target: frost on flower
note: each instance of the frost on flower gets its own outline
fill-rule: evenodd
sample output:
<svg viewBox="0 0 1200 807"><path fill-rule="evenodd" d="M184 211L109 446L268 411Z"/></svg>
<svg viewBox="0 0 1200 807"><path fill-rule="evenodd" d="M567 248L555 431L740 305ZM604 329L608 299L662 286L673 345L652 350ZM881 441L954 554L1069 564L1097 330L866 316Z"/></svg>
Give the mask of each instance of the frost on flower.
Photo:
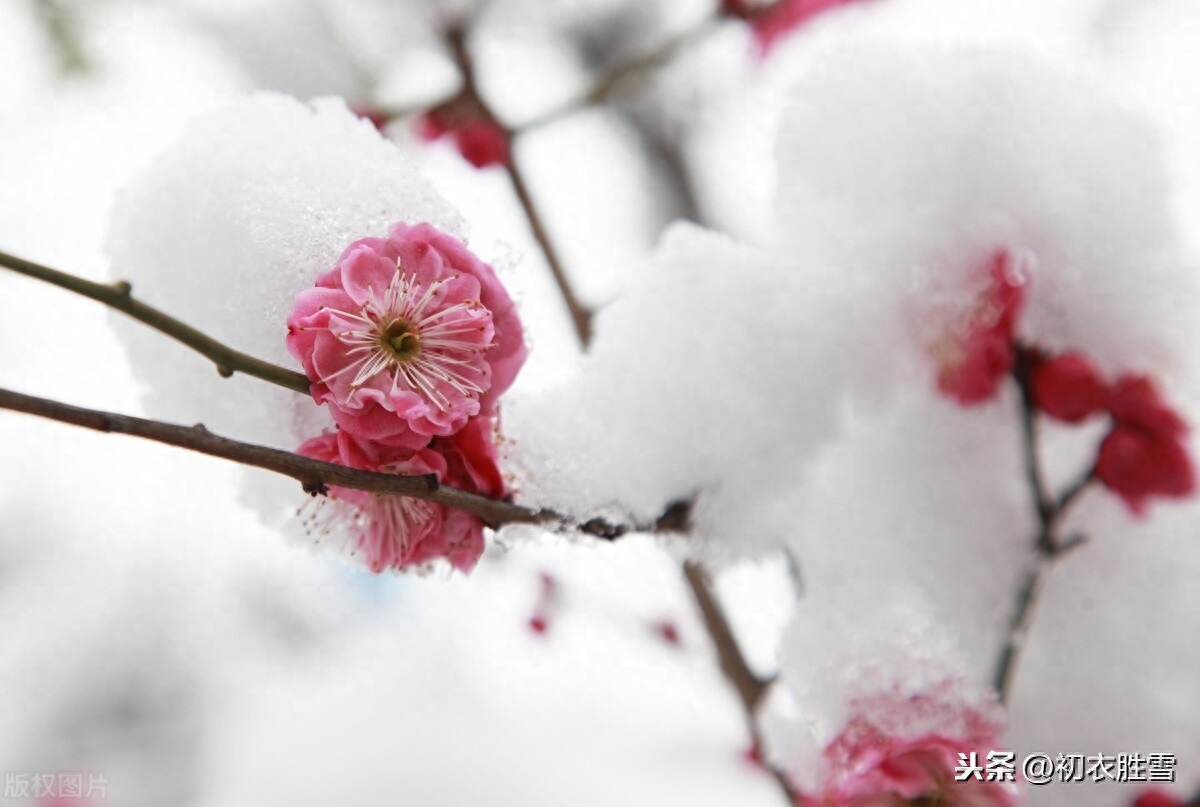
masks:
<svg viewBox="0 0 1200 807"><path fill-rule="evenodd" d="M434 437L455 434L472 417L493 412L496 397L510 386L526 356L522 328L512 301L491 268L480 261L457 240L427 224L395 224L386 238L363 238L349 245L333 269L318 277L315 287L302 291L288 320L287 347L313 381L312 394L317 403L327 403L338 425L355 437L405 449L420 449Z"/></svg>
<svg viewBox="0 0 1200 807"><path fill-rule="evenodd" d="M960 707L941 699L940 693L903 696L893 693L883 693L851 705L854 715L836 739L825 748L826 777L817 791L801 793L800 807L902 807L906 805L944 805L948 807L1000 807L1016 803L1016 784L970 778L965 781L956 781L956 767L960 765L960 753L986 759L988 751L1003 747L999 738L1002 725L996 711L956 710ZM943 725L949 734L938 733L938 729L915 735L905 727L917 720Z"/></svg>
<svg viewBox="0 0 1200 807"><path fill-rule="evenodd" d="M1197 339L1195 318L1180 315L1200 303L1197 273L1188 265L1173 219L1162 148L1154 125L1101 84L1024 55L979 49L929 51L864 46L843 48L819 58L791 93L778 140L777 243L810 284L830 294L822 326L813 333L846 371L847 392L875 403L890 397L923 373L962 400L985 399L1010 355L1004 347L1004 288L980 291L981 265L999 246L1015 257L1027 255L1028 292L1022 308L1010 299L1021 342L1053 353L1082 350L1098 368L1114 375L1128 368L1179 381L1187 350ZM949 363L930 356L937 337L958 329ZM973 328L964 312L986 313ZM929 304L944 296L936 318Z"/></svg>
<svg viewBox="0 0 1200 807"><path fill-rule="evenodd" d="M418 567L443 558L459 571L470 571L484 550L483 521L457 509L409 497L373 493L331 486L326 499L314 500L317 511L306 515L308 533L319 543L335 543L346 554L363 562L373 572ZM443 483L493 498L504 494L504 483L498 467L490 418L475 418L453 437L434 441L428 448L409 452L355 439L343 430L313 438L296 449L304 456L363 470L410 475L433 474Z"/></svg>
<svg viewBox="0 0 1200 807"><path fill-rule="evenodd" d="M997 250L988 263L988 287L979 294L931 347L937 365L939 390L964 405L972 405L991 399L1015 363L1015 338L1018 319L1024 305L1029 274L1019 259L1007 250Z"/></svg>
<svg viewBox="0 0 1200 807"><path fill-rule="evenodd" d="M1013 783L974 780L955 782L961 754L986 759L989 751L1003 748L1004 714L992 693L972 683L961 653L918 590L908 588L895 592L882 607L876 599L870 612L842 607L833 613L827 610L834 602L826 597L799 610L785 640L782 680L794 700L795 716L773 725L769 752L793 782L803 807L896 807L937 804L965 807L998 807L1015 803L1018 793Z"/></svg>

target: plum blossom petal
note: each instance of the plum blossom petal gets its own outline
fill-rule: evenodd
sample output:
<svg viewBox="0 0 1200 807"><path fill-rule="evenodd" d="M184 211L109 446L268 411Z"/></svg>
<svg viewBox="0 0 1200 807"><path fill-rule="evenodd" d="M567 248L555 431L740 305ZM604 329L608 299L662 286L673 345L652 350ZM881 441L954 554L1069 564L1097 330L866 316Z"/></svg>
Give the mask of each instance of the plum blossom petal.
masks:
<svg viewBox="0 0 1200 807"><path fill-rule="evenodd" d="M970 305L932 347L937 366L939 391L965 406L980 404L994 397L1000 385L1015 363L1015 337L1019 317L1024 307L1028 288L1028 275L1024 264L1008 250L997 250L990 260L988 268L988 286Z"/></svg>
<svg viewBox="0 0 1200 807"><path fill-rule="evenodd" d="M494 121L481 117L457 115L436 108L419 117L417 121L417 133L424 141L431 142L449 136L462 157L476 168L510 164L511 158L509 140L505 131Z"/></svg>
<svg viewBox="0 0 1200 807"><path fill-rule="evenodd" d="M1030 376L1030 383L1035 406L1053 418L1069 423L1077 423L1093 415L1106 410L1110 396L1110 389L1091 360L1079 353L1069 353L1053 358L1035 358Z"/></svg>
<svg viewBox="0 0 1200 807"><path fill-rule="evenodd" d="M338 426L356 437L412 451L423 447L434 437L450 435L463 428L469 418L493 412L495 398L512 383L526 356L522 327L513 303L493 271L455 239L427 224L396 224L385 238L363 238L348 246L334 268L317 279L316 285L300 294L289 320L288 349L310 376L314 400L328 404Z"/></svg>
<svg viewBox="0 0 1200 807"><path fill-rule="evenodd" d="M1107 487L1119 496L1134 514L1145 514L1149 499L1156 496L1178 498L1190 496L1196 489L1195 469L1184 442L1188 429L1186 422L1164 401L1155 385L1146 376L1124 376L1117 381L1108 407L1114 426L1100 446L1095 476Z"/></svg>
<svg viewBox="0 0 1200 807"><path fill-rule="evenodd" d="M476 516L445 506L409 497L378 494L332 486L326 500L320 500L319 511L307 518L309 531L319 541L340 539L348 556L362 561L376 574L387 569L406 570L443 558L459 571L471 571L484 549L483 522ZM364 470L402 474L435 474L441 483L489 496L504 495L504 484L498 466L490 418L472 419L461 435L435 441L430 447L411 452L357 439L343 430L308 440L296 450L301 455Z"/></svg>
<svg viewBox="0 0 1200 807"><path fill-rule="evenodd" d="M800 807L901 807L906 804L933 803L957 807L1001 807L1017 802L1016 784L972 778L956 782L956 769L960 764L960 754L974 754L985 759L989 750L1002 747L999 737L1002 726L998 710L970 708L945 697L946 693L920 695L885 692L852 704L851 717L840 734L825 748L826 778L819 792L801 793ZM903 727L921 723L941 723L948 733L907 734Z"/></svg>

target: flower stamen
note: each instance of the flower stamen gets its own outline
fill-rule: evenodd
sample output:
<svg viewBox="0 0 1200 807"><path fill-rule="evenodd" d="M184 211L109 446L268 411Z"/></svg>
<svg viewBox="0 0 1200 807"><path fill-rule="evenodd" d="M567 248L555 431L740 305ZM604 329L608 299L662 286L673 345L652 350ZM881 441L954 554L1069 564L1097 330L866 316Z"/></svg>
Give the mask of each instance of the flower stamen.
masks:
<svg viewBox="0 0 1200 807"><path fill-rule="evenodd" d="M485 392L488 375L481 358L493 343L480 344L480 334L487 329L474 312L482 305L478 300L467 300L442 308L435 304L445 285L455 278L441 278L420 289L415 276L408 276L397 260L397 269L386 289L380 295L370 283L366 288L371 297L356 311L330 310L352 326L337 333L338 338L356 358L347 366L322 378L326 382L348 371L356 373L349 387L351 395L381 373L392 373L392 391L405 387L423 396L442 412L449 410L452 403L439 386L445 385L466 397L476 397ZM432 304L436 310L425 314Z"/></svg>

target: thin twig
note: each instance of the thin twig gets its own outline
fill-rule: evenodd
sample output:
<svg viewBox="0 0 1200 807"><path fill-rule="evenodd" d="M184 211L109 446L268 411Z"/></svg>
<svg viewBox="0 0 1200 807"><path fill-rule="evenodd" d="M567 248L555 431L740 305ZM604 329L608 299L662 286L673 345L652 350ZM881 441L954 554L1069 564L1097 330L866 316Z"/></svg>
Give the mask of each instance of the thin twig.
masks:
<svg viewBox="0 0 1200 807"><path fill-rule="evenodd" d="M645 74L660 67L669 61L686 46L708 35L715 30L720 16L705 18L691 28L667 40L651 51L638 55L603 72L581 96L523 122L514 128L514 132L526 132L556 121L583 109L610 101L620 88L639 74Z"/></svg>
<svg viewBox="0 0 1200 807"><path fill-rule="evenodd" d="M1018 362L1012 374L1018 385L1020 400L1020 419L1022 430L1022 445L1027 482L1033 498L1039 526L1038 545L1039 549L1047 547L1051 537L1050 524L1054 510L1054 500L1049 496L1042 472L1037 448L1038 444L1037 412L1031 386L1027 381L1028 371L1024 352L1018 351Z"/></svg>
<svg viewBox="0 0 1200 807"><path fill-rule="evenodd" d="M752 742L756 750L763 747L757 719L757 709L771 682L758 678L750 669L741 653L731 628L720 606L704 569L698 563L688 562L684 564L684 575L702 616L705 627L716 649L721 670L736 691L742 704ZM571 315L580 342L585 348L590 341L592 311L580 303L568 279L530 194L529 188L514 160L510 160L506 166L516 194L535 238L545 255L564 303ZM478 114L503 130L510 139L518 133L500 122L478 92L464 30L452 29L446 36L463 80L463 88L458 98L448 102L468 105ZM588 99L589 103L602 100L628 75L665 60L688 36L673 42L662 52L634 62L599 84ZM681 531L688 530L691 502L676 502L669 507L655 524ZM796 803L796 795L785 775L780 770L767 766L790 804Z"/></svg>
<svg viewBox="0 0 1200 807"><path fill-rule="evenodd" d="M707 574L699 563L690 560L684 564L684 575L703 618L704 623L717 651L720 667L726 678L735 688L748 715L754 715L767 687L750 669L741 653L731 627L718 603Z"/></svg>
<svg viewBox="0 0 1200 807"><path fill-rule="evenodd" d="M750 668L738 645L732 629L719 603L708 574L700 564L694 561L684 563L683 574L700 612L707 632L717 653L720 668L724 676L737 693L742 706L753 747L762 754L763 742L758 723L758 709L772 681L759 678ZM790 804L798 803L796 794L785 774L766 761L765 756L762 763L776 781Z"/></svg>
<svg viewBox="0 0 1200 807"><path fill-rule="evenodd" d="M60 0L34 0L33 9L44 30L49 43L53 46L57 59L59 73L63 76L70 76L86 72L91 65L83 48L80 35L78 13L73 6L69 6Z"/></svg>
<svg viewBox="0 0 1200 807"><path fill-rule="evenodd" d="M571 317L580 344L586 348L590 340L592 311L580 301L566 274L564 267L543 220L538 212L524 175L516 163L515 154L511 154L505 166L515 193L529 224L532 235L544 255L558 289ZM510 141L517 135L500 121L478 91L473 62L466 45L466 33L460 28L453 28L447 32L447 41L461 75L462 87L458 101L467 103L483 118L503 130Z"/></svg>
<svg viewBox="0 0 1200 807"><path fill-rule="evenodd" d="M230 377L237 371L294 391L308 394L311 383L305 375L235 350L191 326L135 298L130 283L123 281L107 284L91 281L5 253L0 252L0 266L26 276L78 294L120 311L202 354L214 363L220 375Z"/></svg>
<svg viewBox="0 0 1200 807"><path fill-rule="evenodd" d="M1034 544L1037 560L1020 587L1004 644L997 663L994 686L1002 703L1006 703L1011 695L1021 654L1025 646L1051 571L1058 560L1084 543L1085 539L1081 535L1061 536L1059 530L1066 513L1090 486L1094 478L1094 469L1090 468L1056 498L1047 488L1038 453L1037 409L1030 381L1032 353L1017 345L1017 361L1012 373L1020 394L1023 453L1027 480L1037 517L1038 528Z"/></svg>
<svg viewBox="0 0 1200 807"><path fill-rule="evenodd" d="M1081 496L1096 480L1095 465L1089 469L1063 491L1057 500L1055 507L1057 517L1060 522L1069 509L1078 501Z"/></svg>
<svg viewBox="0 0 1200 807"><path fill-rule="evenodd" d="M201 425L186 426L75 406L0 388L0 408L45 418L101 432L124 434L186 449L274 472L298 480L306 492L315 495L327 494L329 487L340 487L382 494L395 494L429 501L462 510L477 516L491 527L525 523L578 531L606 540L612 540L631 532L679 532L687 520L688 503L674 502L652 524L618 523L596 518L579 523L570 517L551 510L530 508L443 485L432 474L409 476L360 470L316 460L282 450L235 440L214 434Z"/></svg>
<svg viewBox="0 0 1200 807"><path fill-rule="evenodd" d="M1047 582L1052 560L1041 556L1034 568L1023 582L1017 598L1017 603L1007 636L997 667L995 686L1002 703L1006 702L1012 690L1020 654L1024 648L1036 614L1037 607Z"/></svg>
<svg viewBox="0 0 1200 807"><path fill-rule="evenodd" d="M541 248L570 315L576 334L581 346L586 347L591 341L593 311L581 303L574 291L542 220L538 214L523 174L517 165L514 157L505 165L518 200L526 214L533 236Z"/></svg>

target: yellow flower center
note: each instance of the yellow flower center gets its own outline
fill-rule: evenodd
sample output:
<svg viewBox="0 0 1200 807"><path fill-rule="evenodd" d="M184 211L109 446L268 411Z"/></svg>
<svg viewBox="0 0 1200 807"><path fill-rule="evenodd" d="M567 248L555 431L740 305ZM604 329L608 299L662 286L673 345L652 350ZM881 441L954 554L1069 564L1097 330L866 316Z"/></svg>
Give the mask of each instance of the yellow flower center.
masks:
<svg viewBox="0 0 1200 807"><path fill-rule="evenodd" d="M419 355L421 351L421 343L420 336L410 324L402 320L394 320L381 332L381 344L401 363L410 361Z"/></svg>

